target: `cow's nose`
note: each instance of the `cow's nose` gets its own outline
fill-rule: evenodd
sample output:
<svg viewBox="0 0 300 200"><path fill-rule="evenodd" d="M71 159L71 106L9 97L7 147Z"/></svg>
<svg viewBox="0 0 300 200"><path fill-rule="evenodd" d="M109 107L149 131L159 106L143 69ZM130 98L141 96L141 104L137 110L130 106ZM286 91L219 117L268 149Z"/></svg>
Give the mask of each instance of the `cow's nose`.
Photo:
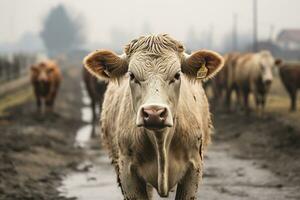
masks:
<svg viewBox="0 0 300 200"><path fill-rule="evenodd" d="M273 81L269 79L265 81L266 86L270 86L272 82Z"/></svg>
<svg viewBox="0 0 300 200"><path fill-rule="evenodd" d="M147 129L147 127L152 128L162 128L166 126L165 123L166 120L168 116L168 112L167 108L159 106L147 106L142 108L141 113L143 119L144 125Z"/></svg>

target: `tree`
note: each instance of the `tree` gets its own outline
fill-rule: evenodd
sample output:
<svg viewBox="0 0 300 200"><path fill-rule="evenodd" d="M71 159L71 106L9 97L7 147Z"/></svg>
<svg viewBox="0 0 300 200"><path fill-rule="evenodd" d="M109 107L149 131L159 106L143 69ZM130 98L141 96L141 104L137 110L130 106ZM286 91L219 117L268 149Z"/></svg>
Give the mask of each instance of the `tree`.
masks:
<svg viewBox="0 0 300 200"><path fill-rule="evenodd" d="M43 41L48 51L51 55L59 53L68 51L76 48L80 46L84 41L82 31L82 23L79 21L72 18L68 13L63 5L59 5L52 9L49 13L44 22L42 30L40 34Z"/></svg>

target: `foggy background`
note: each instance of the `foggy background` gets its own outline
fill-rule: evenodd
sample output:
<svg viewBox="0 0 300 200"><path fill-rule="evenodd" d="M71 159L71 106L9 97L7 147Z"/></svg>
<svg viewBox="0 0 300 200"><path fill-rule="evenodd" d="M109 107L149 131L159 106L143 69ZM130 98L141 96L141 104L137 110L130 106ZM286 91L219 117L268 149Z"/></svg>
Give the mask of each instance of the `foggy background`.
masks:
<svg viewBox="0 0 300 200"><path fill-rule="evenodd" d="M109 48L120 52L125 44L139 35L151 33L168 33L177 39L184 42L187 49L192 50L203 48L213 49L223 53L230 51L247 51L252 50L253 40L253 0L212 0L208 1L198 0L183 1L173 0L154 0L148 1L132 0L122 1L112 0L108 1L96 0L25 0L0 0L0 52L41 52L56 53L77 50L91 50L101 48ZM292 59L299 59L300 29L299 25L300 17L299 12L300 4L299 0L259 0L257 4L257 22L259 48L270 49L275 55ZM49 49L43 37L47 19L51 14L54 22L47 27L53 31L48 34L52 44L59 43L63 46L54 51ZM72 45L65 45L64 40L69 40ZM65 18L70 20L71 24L64 26L68 22Z"/></svg>

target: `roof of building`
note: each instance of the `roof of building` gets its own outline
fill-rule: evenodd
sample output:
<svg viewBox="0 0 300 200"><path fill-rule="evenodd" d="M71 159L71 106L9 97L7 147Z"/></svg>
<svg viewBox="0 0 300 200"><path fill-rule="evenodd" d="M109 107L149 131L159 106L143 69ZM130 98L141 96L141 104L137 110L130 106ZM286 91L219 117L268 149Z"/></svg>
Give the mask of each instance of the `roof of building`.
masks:
<svg viewBox="0 0 300 200"><path fill-rule="evenodd" d="M278 34L277 39L277 41L282 42L293 42L300 43L300 29L284 29Z"/></svg>

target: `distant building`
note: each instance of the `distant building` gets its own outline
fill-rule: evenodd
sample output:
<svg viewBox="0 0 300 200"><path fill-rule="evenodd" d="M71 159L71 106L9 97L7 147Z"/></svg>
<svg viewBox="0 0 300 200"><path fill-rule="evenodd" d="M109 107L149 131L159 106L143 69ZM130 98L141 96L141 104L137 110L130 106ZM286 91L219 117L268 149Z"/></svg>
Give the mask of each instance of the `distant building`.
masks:
<svg viewBox="0 0 300 200"><path fill-rule="evenodd" d="M276 40L278 45L284 50L300 50L300 29L283 29L278 35Z"/></svg>

